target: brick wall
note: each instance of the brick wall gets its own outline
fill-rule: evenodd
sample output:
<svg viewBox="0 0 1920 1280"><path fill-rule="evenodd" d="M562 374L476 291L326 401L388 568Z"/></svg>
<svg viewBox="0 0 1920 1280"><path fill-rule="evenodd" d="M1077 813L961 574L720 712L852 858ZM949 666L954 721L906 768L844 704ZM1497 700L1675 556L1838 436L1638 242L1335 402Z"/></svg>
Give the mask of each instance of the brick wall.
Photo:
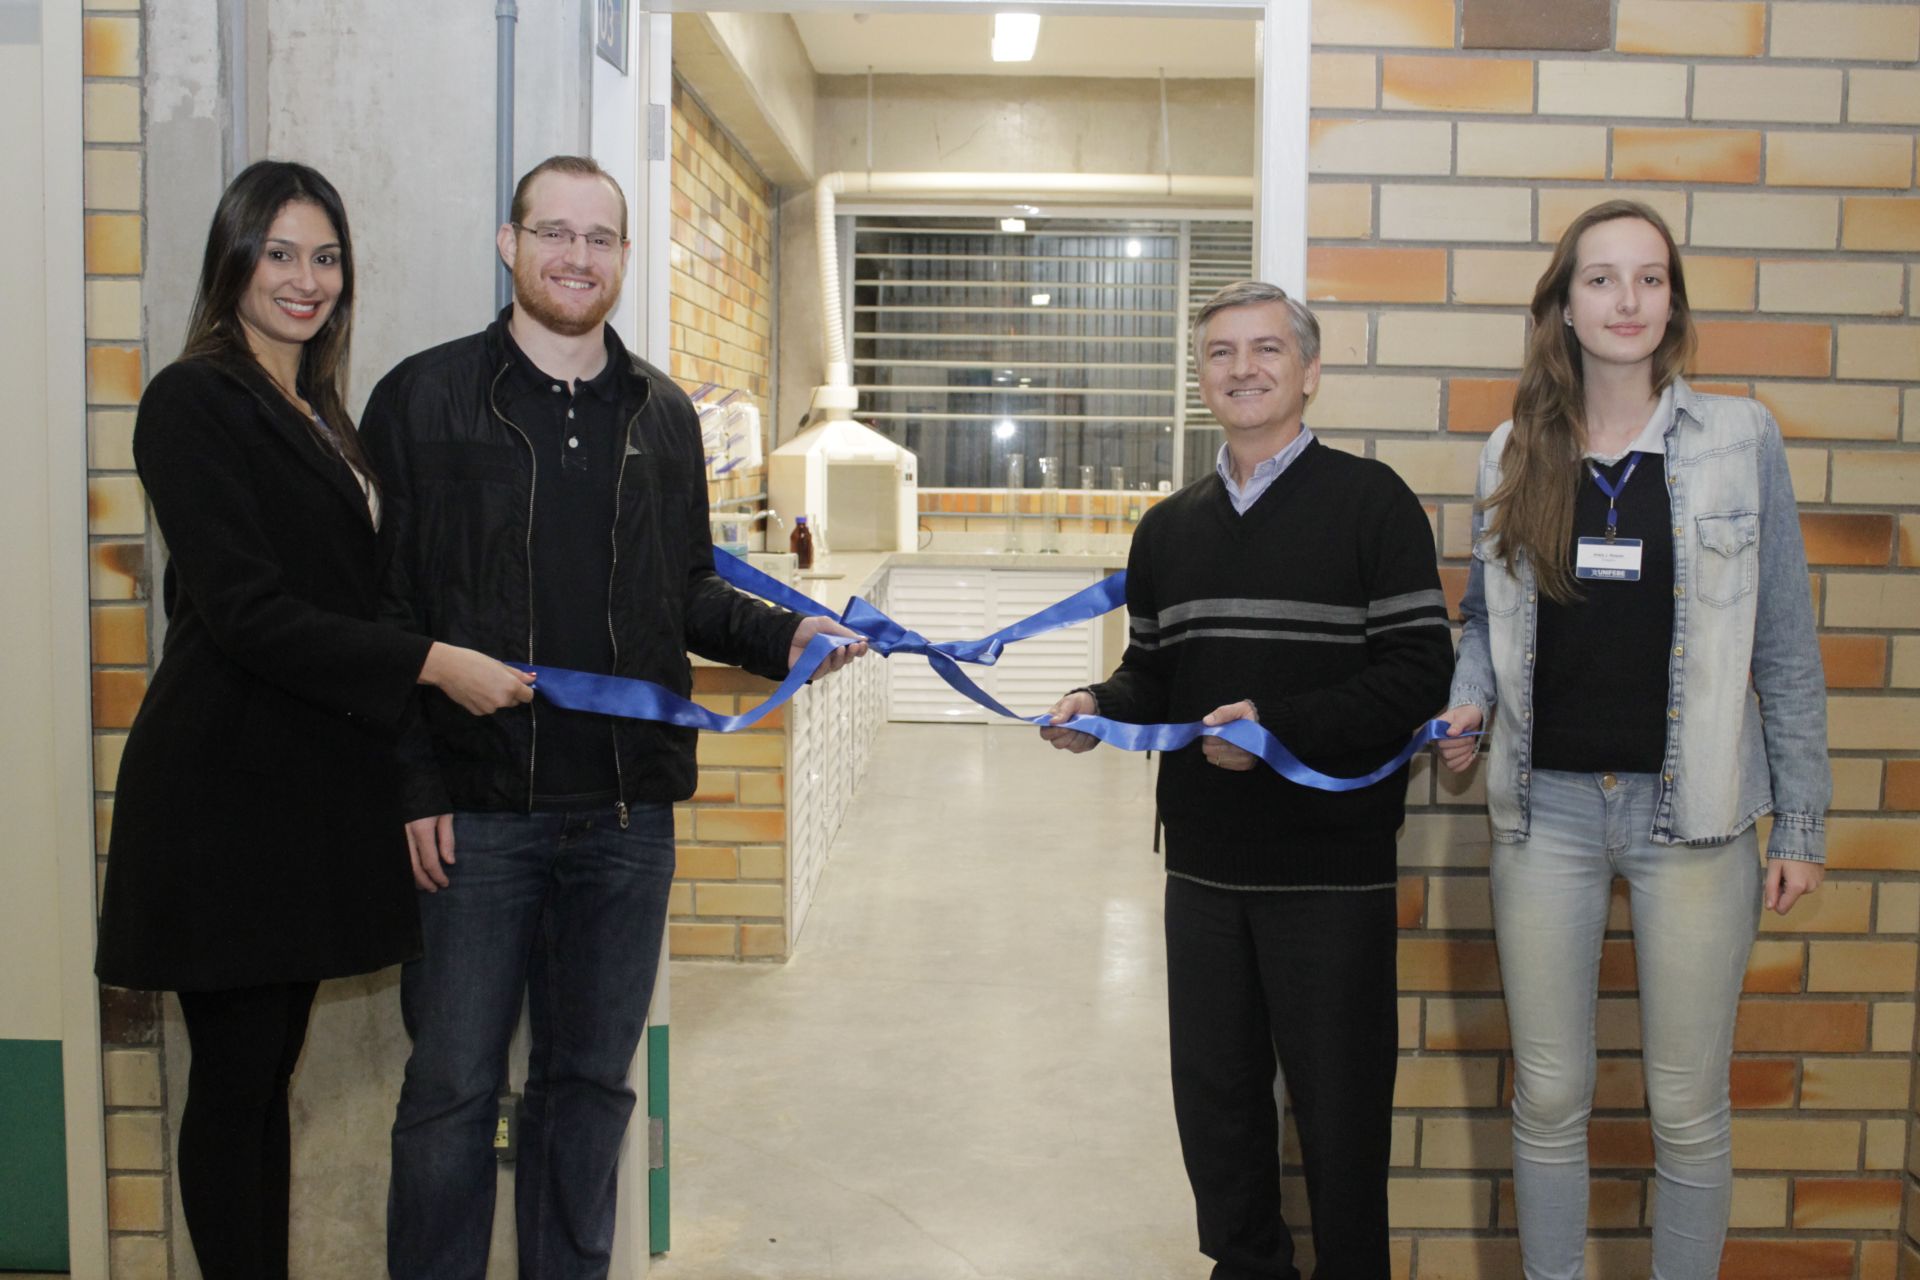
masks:
<svg viewBox="0 0 1920 1280"><path fill-rule="evenodd" d="M734 959L785 959L788 949L786 770L788 752L786 709L782 707L751 730L730 734L702 733L698 742L698 788L689 801L676 807L677 867L669 905L669 944L671 956ZM712 712L729 715L744 714L759 705L774 688L773 682L737 669L701 666L694 669L694 701Z"/></svg>
<svg viewBox="0 0 1920 1280"><path fill-rule="evenodd" d="M112 818L112 789L126 732L146 688L150 631L145 498L132 471L131 440L134 410L147 373L143 311L144 225L142 70L143 24L139 0L86 0L83 20L85 237L92 695L98 855L104 855ZM159 999L154 993L101 989L111 1267L116 1280L167 1276L167 1169L171 1148L165 1123Z"/></svg>
<svg viewBox="0 0 1920 1280"><path fill-rule="evenodd" d="M1326 329L1327 379L1309 418L1335 442L1391 462L1430 505L1453 600L1465 589L1474 465L1485 434L1508 414L1532 287L1560 230L1584 207L1626 193L1658 207L1681 240L1702 339L1695 384L1760 397L1783 424L1803 516L1828 675L1836 790L1828 883L1784 920L1770 917L1753 957L1739 1021L1734 1075L1736 1195L1724 1276L1887 1277L1920 1273L1920 1254L1905 1236L1916 949L1920 910L1920 432L1920 334L1911 261L1920 246L1920 204L1913 192L1920 107L1920 7L1912 3L1763 3L1740 0L1319 0L1314 9L1309 292ZM1402 849L1402 1042L1393 1191L1397 1271L1421 1279L1518 1277L1506 1117L1512 1073L1491 938L1481 780L1441 777L1421 763ZM1646 1275L1651 1150L1638 1057L1631 942L1622 896L1602 966L1591 1276Z"/></svg>
<svg viewBox="0 0 1920 1280"><path fill-rule="evenodd" d="M670 267L670 374L690 391L707 382L721 388L706 398L711 403L733 389L743 391L760 412L763 446L777 435L772 429L771 367L773 350L773 228L775 189L683 84L675 80L672 101L672 171ZM710 499L716 502L761 493L765 486L764 468L740 467L709 484Z"/></svg>

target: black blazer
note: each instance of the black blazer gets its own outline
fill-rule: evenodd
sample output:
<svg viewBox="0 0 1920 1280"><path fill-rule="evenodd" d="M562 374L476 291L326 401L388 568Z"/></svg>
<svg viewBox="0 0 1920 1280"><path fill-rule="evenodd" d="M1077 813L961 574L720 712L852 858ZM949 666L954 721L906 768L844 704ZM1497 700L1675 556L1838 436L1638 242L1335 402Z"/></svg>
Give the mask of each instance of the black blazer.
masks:
<svg viewBox="0 0 1920 1280"><path fill-rule="evenodd" d="M95 969L106 983L152 989L201 990L318 979L370 971L418 955L420 934L390 747L431 641L375 622L378 547L365 497L345 463L321 443L258 368L196 360L174 363L155 378L141 398L133 442L134 459L171 554L163 585L169 628L161 661L126 743L117 786Z"/></svg>

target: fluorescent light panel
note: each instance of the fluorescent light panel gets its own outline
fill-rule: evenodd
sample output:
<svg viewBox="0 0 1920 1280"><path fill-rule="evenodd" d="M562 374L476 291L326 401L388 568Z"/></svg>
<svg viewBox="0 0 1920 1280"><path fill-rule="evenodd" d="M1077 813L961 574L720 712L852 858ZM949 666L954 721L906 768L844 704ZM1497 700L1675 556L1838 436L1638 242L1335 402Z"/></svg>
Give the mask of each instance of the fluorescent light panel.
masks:
<svg viewBox="0 0 1920 1280"><path fill-rule="evenodd" d="M997 62L1018 62L1031 61L1034 56L1041 20L1039 15L1023 13L997 13L995 17L991 49L992 59Z"/></svg>

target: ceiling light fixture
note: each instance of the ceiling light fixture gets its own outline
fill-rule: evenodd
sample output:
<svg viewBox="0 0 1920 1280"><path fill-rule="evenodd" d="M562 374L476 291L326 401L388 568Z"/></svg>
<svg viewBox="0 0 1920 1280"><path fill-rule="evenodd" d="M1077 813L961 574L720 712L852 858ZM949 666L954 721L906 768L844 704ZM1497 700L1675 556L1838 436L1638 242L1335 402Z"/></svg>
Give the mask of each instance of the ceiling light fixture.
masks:
<svg viewBox="0 0 1920 1280"><path fill-rule="evenodd" d="M999 227L1002 232L1015 233L1024 232L1026 228L1025 220L1017 217L1006 217L999 220Z"/></svg>
<svg viewBox="0 0 1920 1280"><path fill-rule="evenodd" d="M1139 258L1143 252L1143 243L1137 239L1128 239L1124 246L1126 257L1131 258Z"/></svg>
<svg viewBox="0 0 1920 1280"><path fill-rule="evenodd" d="M1024 13L1000 13L995 15L991 51L994 62L1030 62L1034 57L1041 20L1039 15Z"/></svg>
<svg viewBox="0 0 1920 1280"><path fill-rule="evenodd" d="M1016 425L1010 419L1002 419L996 423L993 433L996 438L1002 440L1010 439L1016 432Z"/></svg>
<svg viewBox="0 0 1920 1280"><path fill-rule="evenodd" d="M1050 305L1051 299L1051 293L1033 293L1030 297L1030 305L1038 307Z"/></svg>

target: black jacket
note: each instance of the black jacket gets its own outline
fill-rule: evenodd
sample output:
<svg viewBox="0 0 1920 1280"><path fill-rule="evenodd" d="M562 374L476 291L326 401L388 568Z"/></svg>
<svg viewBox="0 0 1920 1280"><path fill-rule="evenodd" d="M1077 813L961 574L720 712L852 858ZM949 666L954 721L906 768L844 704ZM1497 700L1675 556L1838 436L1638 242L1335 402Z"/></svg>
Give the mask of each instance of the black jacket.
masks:
<svg viewBox="0 0 1920 1280"><path fill-rule="evenodd" d="M430 641L372 621L379 601L376 536L363 493L341 459L323 446L257 367L178 362L158 373L141 398L133 442L136 465L171 553L163 584L168 627L163 655L127 740L118 777L98 943L96 971L109 984L157 989L204 990L317 979L369 971L418 955L420 936L391 756L392 737L408 708Z"/></svg>
<svg viewBox="0 0 1920 1280"><path fill-rule="evenodd" d="M362 437L383 486L382 541L388 552L382 616L423 635L480 650L507 661L535 664L529 555L532 500L537 477L531 440L514 424L515 406L503 315L487 329L404 360L375 387L362 422ZM798 617L728 587L714 571L699 420L690 400L666 375L618 347L616 358L626 363L619 398L625 440L613 528L614 570L606 607L616 675L648 679L685 696L692 690L688 651L776 679L783 677ZM434 689L419 697L420 720L404 734L401 748L405 814L409 819L459 810L527 810L532 804L532 765L538 742L539 701L474 718ZM610 721L609 750L616 752L622 803L677 801L693 794L696 731L653 721Z"/></svg>

